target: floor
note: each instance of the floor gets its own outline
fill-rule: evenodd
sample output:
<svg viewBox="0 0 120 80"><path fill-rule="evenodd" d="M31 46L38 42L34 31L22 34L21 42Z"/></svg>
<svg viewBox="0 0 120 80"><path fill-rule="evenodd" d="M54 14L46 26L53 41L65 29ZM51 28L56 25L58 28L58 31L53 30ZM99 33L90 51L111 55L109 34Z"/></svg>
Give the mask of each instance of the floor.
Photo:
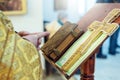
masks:
<svg viewBox="0 0 120 80"><path fill-rule="evenodd" d="M95 80L120 80L120 53L117 54L113 56L113 55L108 54L109 39L107 39L103 45L104 51L103 49L104 54L108 55L107 56L107 59L100 59L96 58L95 71ZM52 76L45 77L44 80L66 80L63 76L59 75L50 75ZM75 75L69 80L80 80L80 79L79 75ZM119 36L118 42L120 46L120 40L119 42L120 38ZM120 52L120 48L119 48L116 50Z"/></svg>
<svg viewBox="0 0 120 80"><path fill-rule="evenodd" d="M68 80L61 74L57 75L59 74L53 74L55 75L51 75L43 78L43 80ZM74 76L69 79L70 80L77 80Z"/></svg>

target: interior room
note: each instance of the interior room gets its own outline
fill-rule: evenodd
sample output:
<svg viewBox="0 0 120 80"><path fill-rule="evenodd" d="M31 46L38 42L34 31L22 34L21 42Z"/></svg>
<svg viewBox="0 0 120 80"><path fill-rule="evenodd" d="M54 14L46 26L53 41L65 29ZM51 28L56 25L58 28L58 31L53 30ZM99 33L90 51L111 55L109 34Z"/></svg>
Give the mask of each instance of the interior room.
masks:
<svg viewBox="0 0 120 80"><path fill-rule="evenodd" d="M0 80L120 80L119 71L120 63L119 65L120 59L120 34L119 30L120 20L120 0L0 0L0 58ZM68 39L68 35L72 35L72 39L70 36ZM78 51L80 53L79 56L77 56ZM14 35L11 39L10 35ZM86 54L83 57L82 53ZM68 28L72 26L75 28ZM113 9L117 10L112 12ZM75 53L74 57L71 56ZM113 26L115 28L109 28ZM75 39L72 41L73 37ZM70 31L70 29L74 29ZM77 29L76 31L75 33L75 29ZM70 64L70 60L72 60L71 62ZM68 65L67 67L66 69L66 65ZM22 55L24 58L23 60Z"/></svg>

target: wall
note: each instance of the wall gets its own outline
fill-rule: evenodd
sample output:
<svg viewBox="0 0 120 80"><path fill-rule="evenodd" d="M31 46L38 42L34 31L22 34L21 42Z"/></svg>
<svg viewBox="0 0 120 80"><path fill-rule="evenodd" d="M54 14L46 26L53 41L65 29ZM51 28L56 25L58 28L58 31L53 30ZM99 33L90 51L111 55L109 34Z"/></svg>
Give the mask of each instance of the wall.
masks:
<svg viewBox="0 0 120 80"><path fill-rule="evenodd" d="M52 21L56 19L57 17L57 13L59 12L55 12L54 9L54 0L43 0L43 14L44 18L42 18L46 21Z"/></svg>
<svg viewBox="0 0 120 80"><path fill-rule="evenodd" d="M44 15L43 13L44 19L46 21L52 21L57 19L57 16L60 11L55 11L54 8L54 0L43 0L43 5L44 3L43 7L43 11ZM73 6L76 4L76 0L72 0L67 2L69 3L67 4L66 5L68 6L66 11L64 12L68 14L68 20L72 22L75 22L78 17L78 12L76 6ZM73 3L72 4L72 2L73 2ZM48 3L49 3L49 4L48 5ZM72 6L74 7L71 7Z"/></svg>
<svg viewBox="0 0 120 80"><path fill-rule="evenodd" d="M66 11L65 11L68 15L68 20L71 22L75 22L76 23L84 14L84 13L88 11L89 8L90 10L90 7L94 5L96 1L97 0L82 0L84 1L80 0L68 0L68 4L65 4L68 6ZM43 5L44 3L43 7L43 11L44 15L43 13L44 19L46 21L52 21L56 19L57 19L57 14L58 16L59 11L54 11L54 0L43 0ZM84 3L85 5L86 6L83 5ZM83 10L82 12L80 11Z"/></svg>
<svg viewBox="0 0 120 80"><path fill-rule="evenodd" d="M43 23L42 8L42 0L27 0L27 13L23 15L19 15L9 16L10 20L11 19L16 31L26 30L27 31L31 32L42 31L43 29Z"/></svg>

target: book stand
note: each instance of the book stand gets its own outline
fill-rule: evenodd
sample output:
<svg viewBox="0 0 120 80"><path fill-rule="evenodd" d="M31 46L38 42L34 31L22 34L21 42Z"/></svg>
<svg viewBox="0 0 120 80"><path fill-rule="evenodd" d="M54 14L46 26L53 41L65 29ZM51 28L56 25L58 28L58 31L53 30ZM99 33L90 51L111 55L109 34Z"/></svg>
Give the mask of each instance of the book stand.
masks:
<svg viewBox="0 0 120 80"><path fill-rule="evenodd" d="M116 8L120 8L120 4L118 3L96 3L98 4L94 4L96 5L88 11L80 20L78 23L81 28L82 28L85 32L87 28L93 21L97 20L98 21L102 21L105 17L112 9ZM80 70L81 72L80 76L80 80L94 80L94 74L95 62L95 52L96 54L99 49L99 47L98 49L97 47L96 51L92 52L94 53L84 64L81 65L83 66L80 66ZM119 17L114 21L113 22L120 24L120 17Z"/></svg>

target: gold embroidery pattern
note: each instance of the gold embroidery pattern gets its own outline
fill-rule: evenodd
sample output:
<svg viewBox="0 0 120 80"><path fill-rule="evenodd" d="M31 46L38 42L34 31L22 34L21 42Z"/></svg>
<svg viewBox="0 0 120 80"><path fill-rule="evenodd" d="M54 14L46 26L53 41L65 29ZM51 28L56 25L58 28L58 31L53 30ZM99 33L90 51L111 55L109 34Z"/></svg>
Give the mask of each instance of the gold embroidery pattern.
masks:
<svg viewBox="0 0 120 80"><path fill-rule="evenodd" d="M14 32L12 25L9 19L0 12L0 80L41 80L42 71L40 59L40 56L37 50L33 44L23 39L18 35Z"/></svg>

